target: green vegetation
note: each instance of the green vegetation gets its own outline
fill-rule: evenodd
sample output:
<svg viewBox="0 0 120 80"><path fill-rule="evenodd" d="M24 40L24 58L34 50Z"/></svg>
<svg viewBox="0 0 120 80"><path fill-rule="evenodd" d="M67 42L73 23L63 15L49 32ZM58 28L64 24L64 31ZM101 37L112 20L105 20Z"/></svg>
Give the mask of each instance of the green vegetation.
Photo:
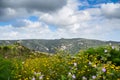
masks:
<svg viewBox="0 0 120 80"><path fill-rule="evenodd" d="M71 39L63 39L62 37L62 39L46 40L42 39L44 40L40 39L34 39L28 40L30 39L26 40L0 40L0 45L8 45L16 43L18 43L24 46L29 48L30 49L42 52L53 53L57 52L56 51L56 49L59 49L64 50L72 54L78 53L80 49L81 50L85 50L92 47L94 48L95 47L103 46L111 44L115 46L118 46L120 43L120 42L108 41L93 40L91 39L75 38Z"/></svg>
<svg viewBox="0 0 120 80"><path fill-rule="evenodd" d="M54 54L43 53L36 51L38 52L29 49L19 44L13 44L15 45L0 46L0 55L1 53L0 60L0 80L120 80L120 51L118 47L116 46L109 46L94 48L90 48L86 50L80 50L78 53L74 54L69 54L68 52L64 51L59 51L59 50Z"/></svg>

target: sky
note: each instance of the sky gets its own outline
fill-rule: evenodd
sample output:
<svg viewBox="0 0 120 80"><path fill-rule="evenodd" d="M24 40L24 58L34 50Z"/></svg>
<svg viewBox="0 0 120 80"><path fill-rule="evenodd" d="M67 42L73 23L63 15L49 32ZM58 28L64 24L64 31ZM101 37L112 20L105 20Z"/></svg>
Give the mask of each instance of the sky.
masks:
<svg viewBox="0 0 120 80"><path fill-rule="evenodd" d="M110 41L108 40L116 41L120 41L120 0L16 0L0 0L0 40L7 40L26 39L51 39L70 38L81 38L94 39L103 40Z"/></svg>

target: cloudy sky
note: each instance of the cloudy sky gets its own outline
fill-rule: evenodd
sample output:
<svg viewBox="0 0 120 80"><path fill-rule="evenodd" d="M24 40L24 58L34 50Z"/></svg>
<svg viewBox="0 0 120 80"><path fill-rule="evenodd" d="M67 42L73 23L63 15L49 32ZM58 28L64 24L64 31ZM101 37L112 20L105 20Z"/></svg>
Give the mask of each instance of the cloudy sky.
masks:
<svg viewBox="0 0 120 80"><path fill-rule="evenodd" d="M86 38L90 39L109 40L120 41L120 0L16 0L0 0L0 40L13 39L50 39L69 38Z"/></svg>

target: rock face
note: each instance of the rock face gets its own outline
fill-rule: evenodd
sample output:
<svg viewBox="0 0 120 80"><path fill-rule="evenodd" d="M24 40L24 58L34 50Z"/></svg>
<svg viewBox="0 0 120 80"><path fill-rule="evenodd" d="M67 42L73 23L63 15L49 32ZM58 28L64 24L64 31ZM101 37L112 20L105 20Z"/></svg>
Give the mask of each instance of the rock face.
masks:
<svg viewBox="0 0 120 80"><path fill-rule="evenodd" d="M0 45L7 45L11 44L18 43L33 50L35 50L43 52L55 53L56 49L69 51L71 53L76 53L80 50L82 49L86 49L91 47L95 47L107 45L114 45L118 46L120 43L120 42L110 41L102 41L98 40L86 39L81 38L67 39L62 39L64 38L60 39L48 40L42 39L38 39L22 40L0 40Z"/></svg>

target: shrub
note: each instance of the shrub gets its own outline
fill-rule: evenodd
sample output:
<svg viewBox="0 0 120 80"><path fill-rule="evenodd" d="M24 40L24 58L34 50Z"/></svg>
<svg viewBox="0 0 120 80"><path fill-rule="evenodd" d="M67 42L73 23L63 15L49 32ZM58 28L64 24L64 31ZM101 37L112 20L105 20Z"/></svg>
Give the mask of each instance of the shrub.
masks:
<svg viewBox="0 0 120 80"><path fill-rule="evenodd" d="M26 59L15 58L11 59L5 59L1 57L0 58L0 80L39 80L119 80L120 78L120 71L119 58L120 52L116 49L114 47L114 49L110 46L106 46L108 47L91 48L85 51L81 51L74 55L72 55L66 52L62 51L57 52L57 53L52 55L39 53L33 53L31 56L31 54L27 57L24 58Z"/></svg>
<svg viewBox="0 0 120 80"><path fill-rule="evenodd" d="M5 58L0 57L0 80L8 80L13 78L12 73L11 75L12 71L12 64L9 60L3 59Z"/></svg>

